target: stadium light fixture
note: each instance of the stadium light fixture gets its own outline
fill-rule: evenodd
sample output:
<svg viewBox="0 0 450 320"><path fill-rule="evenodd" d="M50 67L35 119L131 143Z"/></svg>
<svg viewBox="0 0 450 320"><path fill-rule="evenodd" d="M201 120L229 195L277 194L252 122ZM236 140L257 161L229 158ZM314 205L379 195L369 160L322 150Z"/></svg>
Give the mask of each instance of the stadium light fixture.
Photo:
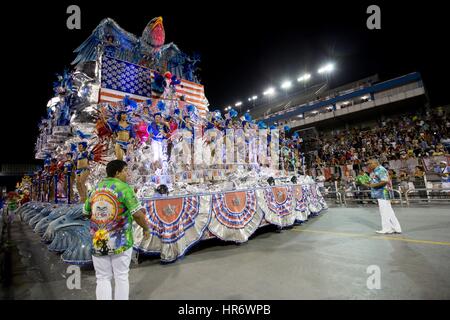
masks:
<svg viewBox="0 0 450 320"><path fill-rule="evenodd" d="M272 87L270 88L269 88L262 94L267 95L273 95L275 93L275 89Z"/></svg>
<svg viewBox="0 0 450 320"><path fill-rule="evenodd" d="M255 100L259 97L255 95L255 96L252 97L252 100Z"/></svg>
<svg viewBox="0 0 450 320"><path fill-rule="evenodd" d="M281 86L282 89L287 89L291 87L292 86L292 82L290 81L284 81Z"/></svg>
<svg viewBox="0 0 450 320"><path fill-rule="evenodd" d="M320 74L325 73L329 73L333 71L334 69L334 64L330 63L329 63L325 65L318 70L319 75Z"/></svg>
<svg viewBox="0 0 450 320"><path fill-rule="evenodd" d="M303 75L296 80L299 82L306 81L310 79L311 78L311 74L307 73Z"/></svg>
<svg viewBox="0 0 450 320"><path fill-rule="evenodd" d="M240 101L236 103L235 106L237 107L242 105L242 101L241 103Z"/></svg>
<svg viewBox="0 0 450 320"><path fill-rule="evenodd" d="M249 110L245 111L248 113L251 111Z"/></svg>

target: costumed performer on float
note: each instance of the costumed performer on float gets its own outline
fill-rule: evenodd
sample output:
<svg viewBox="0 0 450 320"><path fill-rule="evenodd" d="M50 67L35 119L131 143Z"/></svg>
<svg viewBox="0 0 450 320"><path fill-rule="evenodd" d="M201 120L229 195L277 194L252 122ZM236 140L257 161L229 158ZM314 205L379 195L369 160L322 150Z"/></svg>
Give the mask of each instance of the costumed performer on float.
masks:
<svg viewBox="0 0 450 320"><path fill-rule="evenodd" d="M49 169L49 197L48 201L55 200L56 200L57 195L57 191L55 190L55 186L57 186L58 178L58 172L57 159L52 157Z"/></svg>
<svg viewBox="0 0 450 320"><path fill-rule="evenodd" d="M66 159L64 163L64 177L66 194L68 198L68 202L70 203L74 198L73 186L75 181L75 164L73 160L73 154L72 152L68 152L67 154L66 152Z"/></svg>
<svg viewBox="0 0 450 320"><path fill-rule="evenodd" d="M153 168L156 172L157 169L162 169L162 162L164 161L163 146L167 139L169 131L169 127L168 123L163 120L160 112L154 113L154 122L149 126L148 131L151 138L151 144L153 155Z"/></svg>
<svg viewBox="0 0 450 320"><path fill-rule="evenodd" d="M51 178L50 171L51 159L48 155L44 161L44 165L41 177L42 184L42 195L43 201L47 201L46 202L50 201L49 195L49 191Z"/></svg>
<svg viewBox="0 0 450 320"><path fill-rule="evenodd" d="M126 112L122 111L117 114L116 122L107 122L115 136L115 155L118 160L123 160L127 153L130 144L134 143L136 135L134 130L133 125L128 122L128 116Z"/></svg>
<svg viewBox="0 0 450 320"><path fill-rule="evenodd" d="M87 151L87 142L83 141L78 144L78 152L76 158L76 185L80 198L81 203L84 203L87 197L87 191L86 182L90 172L89 165L89 161L94 159L92 153Z"/></svg>
<svg viewBox="0 0 450 320"><path fill-rule="evenodd" d="M182 155L184 156L182 158L184 169L189 172L192 168L192 164L193 154L192 156L194 137L194 128L191 121L189 116L184 116L183 120L181 124L181 131L182 137L180 142L181 144Z"/></svg>

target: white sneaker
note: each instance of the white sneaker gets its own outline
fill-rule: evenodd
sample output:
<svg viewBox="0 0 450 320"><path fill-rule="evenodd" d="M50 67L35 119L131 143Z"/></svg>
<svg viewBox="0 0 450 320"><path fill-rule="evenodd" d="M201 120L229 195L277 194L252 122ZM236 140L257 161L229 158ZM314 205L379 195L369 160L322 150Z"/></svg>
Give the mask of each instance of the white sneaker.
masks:
<svg viewBox="0 0 450 320"><path fill-rule="evenodd" d="M375 232L379 234L390 234L394 233L394 230L390 229L392 230L385 230L387 231L382 230L376 231Z"/></svg>

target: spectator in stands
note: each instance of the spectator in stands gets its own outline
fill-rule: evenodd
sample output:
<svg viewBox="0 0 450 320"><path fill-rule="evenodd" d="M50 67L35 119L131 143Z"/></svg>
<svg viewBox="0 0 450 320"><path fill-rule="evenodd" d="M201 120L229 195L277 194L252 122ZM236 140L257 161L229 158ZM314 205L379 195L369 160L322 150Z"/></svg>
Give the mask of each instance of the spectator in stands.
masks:
<svg viewBox="0 0 450 320"><path fill-rule="evenodd" d="M319 174L316 178L316 181L320 191L322 192L324 191L324 187L325 177L323 174L321 169L319 169Z"/></svg>
<svg viewBox="0 0 450 320"><path fill-rule="evenodd" d="M379 121L377 125L369 130L365 128L354 128L343 130L333 130L331 134L321 133L315 139L317 143L318 157L315 162L320 163L322 167L333 167L340 172L339 167L345 165L353 165L356 171L360 168L359 163L365 163L370 157L377 157L383 163L393 160L406 160L412 158L418 158L435 155L446 155L450 149L450 122L448 118L448 114L441 109L436 108L425 111L421 110Z"/></svg>
<svg viewBox="0 0 450 320"><path fill-rule="evenodd" d="M341 186L339 187L346 193L346 197L354 197L353 190L354 192L357 188L356 189L356 184L352 176L350 174L349 176L345 176L341 182Z"/></svg>
<svg viewBox="0 0 450 320"><path fill-rule="evenodd" d="M405 194L406 192L409 188L409 183L408 185L409 179L409 177L406 169L401 169L398 178L400 182L400 188L401 192Z"/></svg>
<svg viewBox="0 0 450 320"><path fill-rule="evenodd" d="M416 166L415 168L414 177L417 178L423 178L424 174L423 168L420 166Z"/></svg>
<svg viewBox="0 0 450 320"><path fill-rule="evenodd" d="M442 184L442 188L445 189L450 189L450 166L448 166L447 161L441 161L440 164L440 173Z"/></svg>
<svg viewBox="0 0 450 320"><path fill-rule="evenodd" d="M391 169L388 170L389 176L389 178L392 180L397 180L397 175L395 170Z"/></svg>
<svg viewBox="0 0 450 320"><path fill-rule="evenodd" d="M369 183L370 179L369 175L362 169L360 171L359 169L358 175L355 180L358 185L363 185Z"/></svg>
<svg viewBox="0 0 450 320"><path fill-rule="evenodd" d="M444 147L440 142L436 147L436 148L435 152L431 155L436 156L441 156L445 155L445 152Z"/></svg>
<svg viewBox="0 0 450 320"><path fill-rule="evenodd" d="M367 190L369 189L365 186L370 182L370 178L369 176L363 169L359 170L358 176L355 179L356 185L359 191L363 190ZM363 192L359 192L357 195L358 198L363 199L364 199L366 194Z"/></svg>

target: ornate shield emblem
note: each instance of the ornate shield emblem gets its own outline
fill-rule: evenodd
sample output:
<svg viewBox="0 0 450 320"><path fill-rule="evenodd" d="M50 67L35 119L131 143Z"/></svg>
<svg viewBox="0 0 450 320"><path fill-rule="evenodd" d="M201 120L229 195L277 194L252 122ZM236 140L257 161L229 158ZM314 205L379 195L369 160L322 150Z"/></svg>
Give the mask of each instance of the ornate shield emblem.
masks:
<svg viewBox="0 0 450 320"><path fill-rule="evenodd" d="M119 204L117 198L113 195L109 193L105 192L97 192L92 198L91 203L92 211L92 215L91 220L95 223L99 225L105 225L115 220L119 212Z"/></svg>
<svg viewBox="0 0 450 320"><path fill-rule="evenodd" d="M166 224L171 224L178 220L181 215L183 211L183 198L176 198L178 199L155 200L155 207L156 213L162 222Z"/></svg>

